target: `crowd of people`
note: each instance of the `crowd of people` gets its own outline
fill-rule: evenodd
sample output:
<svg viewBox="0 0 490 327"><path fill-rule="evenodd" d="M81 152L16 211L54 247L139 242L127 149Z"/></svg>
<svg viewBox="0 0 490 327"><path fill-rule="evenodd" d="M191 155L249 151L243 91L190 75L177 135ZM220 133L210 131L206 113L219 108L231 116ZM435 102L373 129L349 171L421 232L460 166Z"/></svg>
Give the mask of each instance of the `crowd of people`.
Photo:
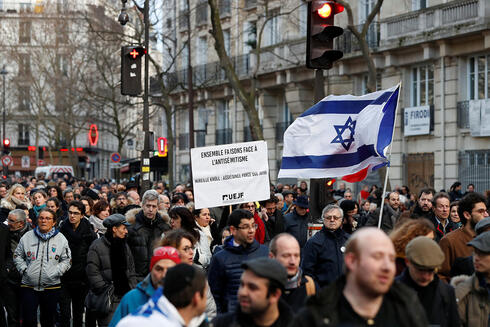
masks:
<svg viewBox="0 0 490 327"><path fill-rule="evenodd" d="M141 191L135 182L119 183L104 180L80 181L65 177L48 180L25 177L0 185L0 326L82 327L109 326L318 326L490 326L490 224L488 196L477 192L471 183L464 194L461 183L454 183L448 192L425 188L413 195L406 185L385 193L376 186L364 186L357 195L341 182L327 192L328 203L317 218L310 211L312 195L305 180L296 185L272 184L269 200L214 208L195 208L193 188L181 184L170 190L164 182L155 182L150 190Z"/></svg>

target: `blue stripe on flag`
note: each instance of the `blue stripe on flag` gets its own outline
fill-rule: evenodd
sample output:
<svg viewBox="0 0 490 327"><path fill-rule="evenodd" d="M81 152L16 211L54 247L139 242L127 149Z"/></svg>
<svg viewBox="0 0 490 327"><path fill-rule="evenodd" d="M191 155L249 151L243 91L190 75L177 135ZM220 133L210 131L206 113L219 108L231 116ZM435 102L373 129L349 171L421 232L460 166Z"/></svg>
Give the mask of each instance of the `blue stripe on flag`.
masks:
<svg viewBox="0 0 490 327"><path fill-rule="evenodd" d="M381 157L385 157L383 151L392 141L393 131L394 127L395 113L398 102L399 87L397 88L387 102L383 110L384 115L380 123L378 135L378 139L376 147L377 151Z"/></svg>
<svg viewBox="0 0 490 327"><path fill-rule="evenodd" d="M371 100L333 100L321 101L316 104L312 107L299 116L302 117L319 114L357 114L364 109L367 105L377 105L382 104L388 100L393 93L394 92L385 92L375 99Z"/></svg>
<svg viewBox="0 0 490 327"><path fill-rule="evenodd" d="M378 157L373 144L360 146L357 152L345 154L338 154L318 156L305 156L283 157L282 160L281 169L295 169L316 168L320 169L348 167L359 164L370 157Z"/></svg>

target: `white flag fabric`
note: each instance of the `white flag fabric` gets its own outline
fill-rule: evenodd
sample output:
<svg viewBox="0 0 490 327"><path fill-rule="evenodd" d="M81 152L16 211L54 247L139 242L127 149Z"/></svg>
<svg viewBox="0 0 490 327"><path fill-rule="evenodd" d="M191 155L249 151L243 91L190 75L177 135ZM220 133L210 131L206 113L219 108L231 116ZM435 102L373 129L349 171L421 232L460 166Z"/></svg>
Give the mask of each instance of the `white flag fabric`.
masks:
<svg viewBox="0 0 490 327"><path fill-rule="evenodd" d="M306 111L293 122L284 133L284 147L281 168L277 178L320 178L339 177L358 173L365 168L371 171L389 164L387 153L388 147L392 141L396 111L400 88L400 84L389 89L375 92L360 96L345 95L337 96L332 95L328 96Z"/></svg>

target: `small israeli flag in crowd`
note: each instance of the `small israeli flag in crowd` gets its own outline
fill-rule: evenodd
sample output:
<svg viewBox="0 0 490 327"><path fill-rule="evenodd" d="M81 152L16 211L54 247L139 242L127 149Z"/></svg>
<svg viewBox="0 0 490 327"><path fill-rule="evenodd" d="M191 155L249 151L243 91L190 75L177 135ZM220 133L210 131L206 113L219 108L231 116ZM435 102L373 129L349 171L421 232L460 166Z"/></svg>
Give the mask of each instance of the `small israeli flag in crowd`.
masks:
<svg viewBox="0 0 490 327"><path fill-rule="evenodd" d="M277 178L318 178L339 177L361 173L363 179L368 172L389 164L387 156L388 147L392 141L396 111L400 88L400 84L389 89L360 96L345 95L337 96L332 95L328 96L306 111L291 124L284 134L284 146L282 164Z"/></svg>

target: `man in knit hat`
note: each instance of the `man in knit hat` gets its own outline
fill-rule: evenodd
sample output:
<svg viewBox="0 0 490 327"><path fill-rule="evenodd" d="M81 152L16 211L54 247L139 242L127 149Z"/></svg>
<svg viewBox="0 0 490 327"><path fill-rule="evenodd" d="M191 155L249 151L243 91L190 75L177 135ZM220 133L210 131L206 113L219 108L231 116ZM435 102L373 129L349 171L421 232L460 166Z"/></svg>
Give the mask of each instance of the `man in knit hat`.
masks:
<svg viewBox="0 0 490 327"><path fill-rule="evenodd" d="M448 326L460 326L460 319L458 314L455 293L453 288L442 281L438 278L437 271L444 261L444 254L438 244L433 240L424 236L418 236L408 243L405 250L406 254L406 263L407 267L397 279L416 291L420 301L425 310L428 320L431 325Z"/></svg>
<svg viewBox="0 0 490 327"><path fill-rule="evenodd" d="M137 287L126 294L125 294L120 303L111 320L110 327L116 326L121 319L133 312L148 301L155 291L162 283L168 269L182 262L181 261L177 250L172 247L166 246L156 248L153 252L150 263L150 272L142 282L138 283Z"/></svg>

